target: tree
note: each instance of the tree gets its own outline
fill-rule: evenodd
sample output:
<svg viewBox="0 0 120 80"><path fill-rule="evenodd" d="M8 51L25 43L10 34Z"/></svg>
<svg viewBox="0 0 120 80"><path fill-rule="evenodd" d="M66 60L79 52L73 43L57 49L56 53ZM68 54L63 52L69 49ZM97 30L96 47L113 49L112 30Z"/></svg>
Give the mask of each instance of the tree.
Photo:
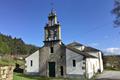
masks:
<svg viewBox="0 0 120 80"><path fill-rule="evenodd" d="M114 7L112 11L113 12L111 13L115 15L115 19L114 22L115 26L113 27L120 27L120 0L114 0Z"/></svg>
<svg viewBox="0 0 120 80"><path fill-rule="evenodd" d="M5 35L1 33L0 34L0 54L10 54L21 55L19 54L23 55L26 54L30 54L34 52L40 48L33 45L31 45L25 44L25 42L20 38L15 38L17 37L13 38L9 35Z"/></svg>
<svg viewBox="0 0 120 80"><path fill-rule="evenodd" d="M11 51L10 47L4 42L0 42L0 54L9 54Z"/></svg>

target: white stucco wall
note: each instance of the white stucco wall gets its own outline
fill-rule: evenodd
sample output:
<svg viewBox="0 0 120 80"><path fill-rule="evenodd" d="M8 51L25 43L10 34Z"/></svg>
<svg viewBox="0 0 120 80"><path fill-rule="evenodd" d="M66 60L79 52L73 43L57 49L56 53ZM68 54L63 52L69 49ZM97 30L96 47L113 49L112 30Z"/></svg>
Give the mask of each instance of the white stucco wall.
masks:
<svg viewBox="0 0 120 80"><path fill-rule="evenodd" d="M99 52L99 67L101 72L103 72L103 63L102 52Z"/></svg>
<svg viewBox="0 0 120 80"><path fill-rule="evenodd" d="M99 66L99 59L97 58L87 58L86 61L86 76L89 78L91 78L94 74L98 72Z"/></svg>
<svg viewBox="0 0 120 80"><path fill-rule="evenodd" d="M103 70L103 62L102 58L102 54L99 50L99 52L88 52L89 54L97 57L99 61L99 67L101 73Z"/></svg>
<svg viewBox="0 0 120 80"><path fill-rule="evenodd" d="M26 58L25 57L26 64L25 62L26 69L25 67L26 73L35 73L39 72L39 50L37 50L37 51ZM32 67L31 64L31 59L32 61Z"/></svg>
<svg viewBox="0 0 120 80"><path fill-rule="evenodd" d="M85 71L85 70L86 69L82 70L82 66L85 66L85 64L83 64L83 56L68 49L66 49L66 71L67 75L72 75L70 74L77 75L83 75ZM73 67L73 60L76 60L76 67Z"/></svg>

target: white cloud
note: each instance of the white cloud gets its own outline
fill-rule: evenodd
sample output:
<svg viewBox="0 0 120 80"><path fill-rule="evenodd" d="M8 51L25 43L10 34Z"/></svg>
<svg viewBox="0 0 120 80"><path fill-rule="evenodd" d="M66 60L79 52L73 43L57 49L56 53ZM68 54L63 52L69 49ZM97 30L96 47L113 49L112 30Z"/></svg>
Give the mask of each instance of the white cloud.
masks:
<svg viewBox="0 0 120 80"><path fill-rule="evenodd" d="M120 48L108 48L104 51L108 54L112 54L112 55L116 54L120 54Z"/></svg>

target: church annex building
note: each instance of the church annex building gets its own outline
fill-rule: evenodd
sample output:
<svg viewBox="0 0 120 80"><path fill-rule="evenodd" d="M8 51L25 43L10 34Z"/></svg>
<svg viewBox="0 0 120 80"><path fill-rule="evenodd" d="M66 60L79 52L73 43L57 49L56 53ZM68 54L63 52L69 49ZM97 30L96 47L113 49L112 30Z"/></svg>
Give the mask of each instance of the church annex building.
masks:
<svg viewBox="0 0 120 80"><path fill-rule="evenodd" d="M38 50L32 54L26 57L25 60L26 61L25 66L26 66L25 69L24 73L28 75L36 75L50 77L66 77L64 78L71 77L78 77L87 76L85 77L90 78L92 77L98 72L102 72L103 70L103 66L102 53L100 50L90 47L84 45L77 42L73 42L67 45L66 45L62 42L61 35L61 27L58 21L57 22L57 17L55 11L53 10L52 9L48 17L48 23L45 25L44 30L45 35L44 36L44 45Z"/></svg>

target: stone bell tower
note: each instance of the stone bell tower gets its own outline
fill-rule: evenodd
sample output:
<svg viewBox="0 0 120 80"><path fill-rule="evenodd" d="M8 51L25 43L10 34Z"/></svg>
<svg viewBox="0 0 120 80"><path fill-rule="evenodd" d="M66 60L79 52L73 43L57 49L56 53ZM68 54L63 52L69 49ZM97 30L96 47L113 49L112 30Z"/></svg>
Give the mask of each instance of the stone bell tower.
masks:
<svg viewBox="0 0 120 80"><path fill-rule="evenodd" d="M61 30L59 22L57 21L57 17L56 12L52 9L50 13L49 14L48 18L48 22L45 27L44 30L45 35L44 36L44 44L47 45L52 45L56 43L60 43L61 45Z"/></svg>

